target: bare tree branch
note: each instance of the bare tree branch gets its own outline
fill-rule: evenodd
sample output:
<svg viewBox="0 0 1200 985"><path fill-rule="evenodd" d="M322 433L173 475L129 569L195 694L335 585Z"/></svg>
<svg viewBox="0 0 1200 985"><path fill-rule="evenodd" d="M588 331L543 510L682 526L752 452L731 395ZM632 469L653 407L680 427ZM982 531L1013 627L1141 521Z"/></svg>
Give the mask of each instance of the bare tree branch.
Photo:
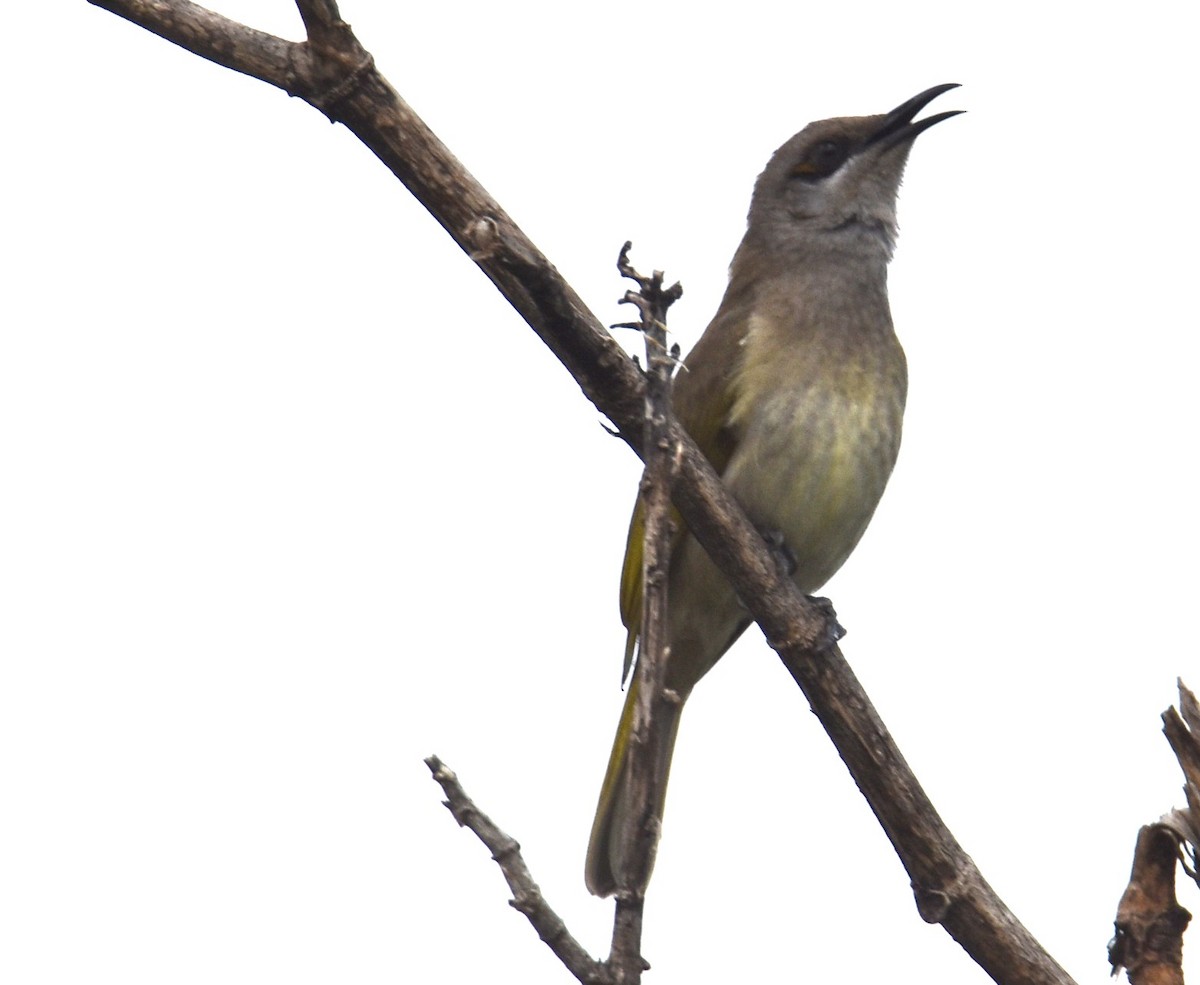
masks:
<svg viewBox="0 0 1200 985"><path fill-rule="evenodd" d="M640 455L643 451L644 383L638 370L549 262L381 76L332 3L309 0L299 5L310 32L309 43L294 44L245 28L184 0L91 0L211 60L267 81L303 98L352 130L432 213L565 365L589 397ZM760 537L686 433L672 421L666 438L679 452L674 501L690 530L725 574L804 691L909 871L922 917L941 923L996 981L1004 983L1065 983L1071 980L996 896L936 813L837 648L829 614L802 595L780 571Z"/></svg>
<svg viewBox="0 0 1200 985"><path fill-rule="evenodd" d="M1183 933L1190 921L1191 914L1178 904L1175 893L1175 869L1178 852L1178 836L1164 824L1143 826L1139 831L1130 881L1120 901L1115 922L1116 934L1110 946L1109 957L1115 974L1126 967L1131 985L1183 985L1182 960Z"/></svg>
<svg viewBox="0 0 1200 985"><path fill-rule="evenodd" d="M1002 902L941 819L836 646L825 657L814 659L805 643L773 643L794 679L804 692L895 849L909 875L918 911L925 921L940 924L995 981L1002 983L1066 983L1072 980Z"/></svg>
<svg viewBox="0 0 1200 985"><path fill-rule="evenodd" d="M1144 826L1139 830L1130 880L1120 900L1115 921L1115 934L1108 951L1114 975L1126 967L1131 985L1183 985L1182 958L1183 934L1192 916L1177 902L1175 891L1175 867L1178 860L1191 878L1200 882L1196 868L1198 833L1200 829L1200 707L1194 694L1179 680L1179 710L1171 706L1162 715L1164 732L1184 774L1187 807L1170 811L1155 824Z"/></svg>
<svg viewBox="0 0 1200 985"><path fill-rule="evenodd" d="M1192 879L1200 883L1200 872L1197 868L1197 859L1200 854L1200 707L1195 696L1180 679L1177 683L1180 697L1178 712L1173 706L1163 713L1164 732L1184 774L1185 780L1184 790L1187 804L1187 808L1173 810L1159 821L1174 830L1181 840L1181 850L1186 853L1184 858L1185 870Z"/></svg>
<svg viewBox="0 0 1200 985"><path fill-rule="evenodd" d="M434 755L424 760L433 777L441 786L447 798L445 804L459 824L472 830L490 851L501 870L513 894L511 905L525 915L540 937L578 980L585 985L595 985L609 981L605 968L591 957L569 932L561 918L550 908L524 862L518 843L506 834L467 796L456 775Z"/></svg>
<svg viewBox="0 0 1200 985"><path fill-rule="evenodd" d="M93 4L130 21L197 55L238 72L257 78L292 93L293 59L297 44L248 27L188 0L88 0Z"/></svg>
<svg viewBox="0 0 1200 985"><path fill-rule="evenodd" d="M647 966L641 954L644 895L657 851L661 823L655 805L662 804L664 778L654 766L668 755L669 732L654 725L667 719L668 703L681 701L678 695L664 689L668 653L667 616L667 589L672 528L671 493L677 471L676 446L670 439L672 378L678 362L678 347L668 348L666 326L667 309L683 294L679 283L664 289L662 272L657 271L649 278L638 273L628 261L629 242L622 248L617 264L622 275L638 282L638 291L628 291L622 301L638 306L641 322L624 326L640 328L644 336L646 356L646 398L644 420L645 467L640 490L643 517L642 558L642 608L637 676L637 700L633 716L627 768L631 778L628 788L632 814L641 820L634 828L634 843L619 850L628 863L625 871L619 873L610 961L614 980L636 985Z"/></svg>
<svg viewBox="0 0 1200 985"><path fill-rule="evenodd" d="M331 28L340 28L346 26L341 19L337 3L333 0L295 0L298 9L305 26L307 34L310 39Z"/></svg>

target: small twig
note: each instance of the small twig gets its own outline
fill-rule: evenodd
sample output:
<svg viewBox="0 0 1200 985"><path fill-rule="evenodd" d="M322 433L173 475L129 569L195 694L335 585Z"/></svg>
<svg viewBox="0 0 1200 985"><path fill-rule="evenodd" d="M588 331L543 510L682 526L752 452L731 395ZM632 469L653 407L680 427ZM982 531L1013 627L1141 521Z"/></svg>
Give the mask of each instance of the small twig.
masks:
<svg viewBox="0 0 1200 985"><path fill-rule="evenodd" d="M1178 686L1180 696L1179 709L1171 708L1163 713L1164 731L1184 774L1185 780L1184 789L1188 807L1170 812L1159 820L1176 832L1180 839L1181 861L1187 874L1200 884L1200 874L1197 869L1197 857L1200 850L1200 707L1195 696L1180 680Z"/></svg>
<svg viewBox="0 0 1200 985"><path fill-rule="evenodd" d="M642 600L637 671L637 697L626 764L631 811L638 819L631 844L619 846L620 870L615 873L618 885L612 943L609 964L614 980L634 985L648 966L641 955L643 899L657 851L660 823L656 806L663 800L662 780L654 766L668 754L662 746L670 741L669 731L654 726L665 719L660 705L674 697L663 691L668 653L667 624L667 587L672 529L671 494L678 471L678 444L671 440L670 383L679 358L678 346L667 349L666 311L683 293L679 283L664 289L661 270L645 278L627 260L631 243L625 242L617 261L621 275L638 283L638 291L627 291L622 301L637 306L646 349L646 377L643 440L645 468L640 488L643 523L642 562Z"/></svg>
<svg viewBox="0 0 1200 985"><path fill-rule="evenodd" d="M447 797L445 804L459 824L470 829L492 853L514 895L509 904L525 915L540 937L574 976L585 985L601 985L609 980L603 965L591 957L569 932L564 922L549 906L523 860L519 844L500 829L466 794L455 773L443 764L437 756L431 756L424 761Z"/></svg>
<svg viewBox="0 0 1200 985"><path fill-rule="evenodd" d="M329 28L343 25L337 3L333 0L295 0L300 15L304 23L307 35L311 38L316 34Z"/></svg>
<svg viewBox="0 0 1200 985"><path fill-rule="evenodd" d="M626 240L619 254L617 266L622 276L635 281L639 286L638 291L627 291L620 302L636 305L642 317L638 322L623 323L617 327L637 328L644 334L647 350L648 385L658 388L658 399L647 401L668 408L670 385L674 370L679 364L679 348L677 344L668 350L666 339L666 317L669 307L683 295L682 286L678 281L669 288L663 288L664 273L656 270L650 277L644 276L633 267L628 258L632 243Z"/></svg>

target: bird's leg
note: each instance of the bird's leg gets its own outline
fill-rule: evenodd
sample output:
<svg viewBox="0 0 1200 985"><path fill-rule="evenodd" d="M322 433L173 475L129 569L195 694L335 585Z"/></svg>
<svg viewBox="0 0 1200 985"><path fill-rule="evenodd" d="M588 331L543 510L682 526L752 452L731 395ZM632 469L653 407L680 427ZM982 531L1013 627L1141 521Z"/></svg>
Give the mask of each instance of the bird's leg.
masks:
<svg viewBox="0 0 1200 985"><path fill-rule="evenodd" d="M840 623L831 601L827 598L813 595L806 595L807 599L817 608L820 613L826 629L826 638L823 642L822 651L831 649L846 635L847 631Z"/></svg>
<svg viewBox="0 0 1200 985"><path fill-rule="evenodd" d="M759 529L760 534L765 542L775 562L778 571L783 577L791 579L798 567L798 559L785 540L782 531L775 529Z"/></svg>
<svg viewBox="0 0 1200 985"><path fill-rule="evenodd" d="M760 529L759 532L767 545L779 572L783 577L791 578L798 566L798 559L786 542L781 531L774 529ZM826 628L826 638L822 649L828 649L835 645L845 636L847 631L839 622L832 603L828 598L810 595L805 596L818 610Z"/></svg>

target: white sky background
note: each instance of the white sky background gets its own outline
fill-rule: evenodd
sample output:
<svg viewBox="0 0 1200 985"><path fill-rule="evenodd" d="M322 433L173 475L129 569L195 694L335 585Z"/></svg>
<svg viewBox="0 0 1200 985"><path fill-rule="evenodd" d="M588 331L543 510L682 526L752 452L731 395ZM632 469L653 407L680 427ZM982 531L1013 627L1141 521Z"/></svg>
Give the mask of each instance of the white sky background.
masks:
<svg viewBox="0 0 1200 985"><path fill-rule="evenodd" d="M589 823L621 698L617 573L639 466L542 345L429 216L349 132L268 86L211 65L93 7L25 3L1 66L7 99L0 345L0 739L1 979L11 983L566 982L566 973L515 911L484 848L453 823L421 759L439 753L501 826L520 840L546 896L594 954L606 953L612 904L587 897L580 876ZM1138 828L1183 798L1158 716L1173 700L1176 674L1200 687L1196 645L1196 250L1194 33L1176 4L1149 2L1119 16L1080 4L1010 3L994 14L958 3L733 4L704 17L693 4L408 4L345 0L342 10L387 77L566 275L605 323L626 319L614 258L627 237L636 263L684 282L671 325L686 351L716 307L756 175L777 144L815 117L883 112L936 82L964 83L930 108L970 111L918 139L900 200L902 233L891 276L894 316L911 364L911 397L901 461L871 531L827 590L850 632L844 650L945 819L1013 910L1080 981L1106 981L1105 948ZM644 942L654 982L847 980L982 982L986 978L942 931L918 920L904 872L813 716L754 629L694 694L681 734ZM297 38L300 20L288 0L226 0L218 9L261 28Z"/></svg>

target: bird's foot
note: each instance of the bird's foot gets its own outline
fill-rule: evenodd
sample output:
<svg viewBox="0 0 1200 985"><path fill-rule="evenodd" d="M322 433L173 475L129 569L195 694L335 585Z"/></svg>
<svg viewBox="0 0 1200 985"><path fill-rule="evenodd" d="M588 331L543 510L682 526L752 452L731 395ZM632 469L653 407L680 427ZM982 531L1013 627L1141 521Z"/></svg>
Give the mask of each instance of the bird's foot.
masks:
<svg viewBox="0 0 1200 985"><path fill-rule="evenodd" d="M791 578L798 566L798 559L785 540L782 531L774 529L760 529L759 533L763 538L781 576Z"/></svg>
<svg viewBox="0 0 1200 985"><path fill-rule="evenodd" d="M846 635L847 631L840 623L831 601L827 598L809 595L805 597L818 609L825 626L825 639L819 644L819 649L823 651L831 649Z"/></svg>
<svg viewBox="0 0 1200 985"><path fill-rule="evenodd" d="M781 576L791 579L798 567L798 559L786 542L781 531L774 529L759 529ZM825 627L825 638L818 643L818 650L825 651L832 648L848 633L840 623L831 601L827 598L817 596L805 595L817 609Z"/></svg>

